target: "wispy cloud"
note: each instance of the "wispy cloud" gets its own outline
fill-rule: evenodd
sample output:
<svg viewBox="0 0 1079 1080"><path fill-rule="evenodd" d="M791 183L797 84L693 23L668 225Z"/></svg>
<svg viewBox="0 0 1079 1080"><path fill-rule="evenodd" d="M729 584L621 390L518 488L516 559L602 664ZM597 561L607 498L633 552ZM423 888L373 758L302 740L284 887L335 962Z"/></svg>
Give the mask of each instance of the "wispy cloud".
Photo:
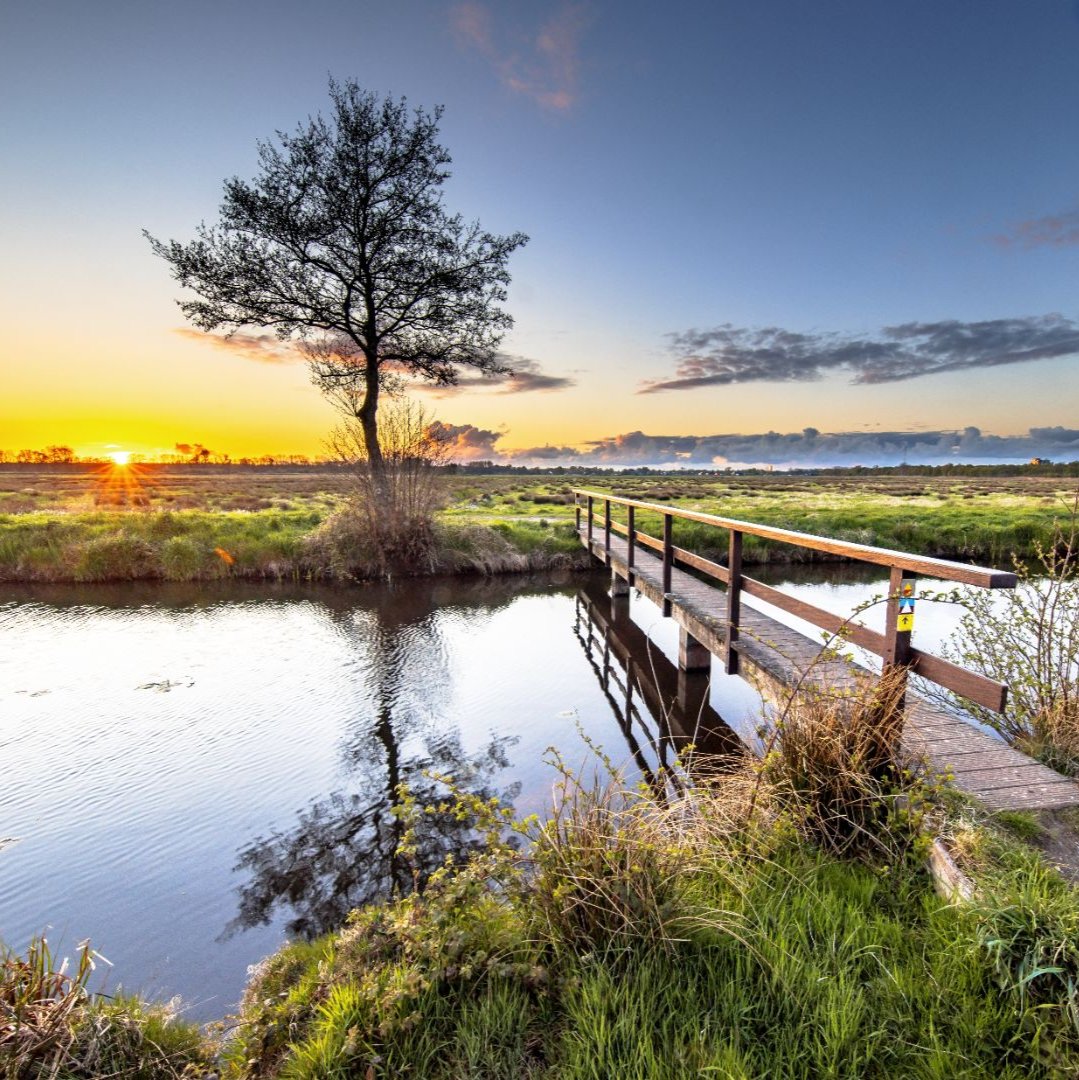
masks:
<svg viewBox="0 0 1079 1080"><path fill-rule="evenodd" d="M548 20L527 35L513 35L496 29L491 6L468 0L451 9L452 25L462 45L476 51L490 63L501 81L506 87L531 99L541 106L556 111L567 111L578 98L581 40L590 20L586 9L578 4L564 2Z"/></svg>
<svg viewBox="0 0 1079 1080"><path fill-rule="evenodd" d="M575 380L569 377L551 375L543 372L539 361L518 355L500 354L499 362L509 369L507 373L495 375L467 374L460 376L455 384L444 386L416 382L414 389L428 392L438 397L454 396L466 390L489 389L498 394L513 394L535 392L549 392L567 389L575 385Z"/></svg>
<svg viewBox="0 0 1079 1080"><path fill-rule="evenodd" d="M854 383L869 384L905 380L948 371L973 369L1079 355L1079 324L1057 313L1040 316L970 322L952 320L929 323L915 322L883 327L876 335L860 337L831 332L802 333L776 327L748 329L726 324L707 330L693 329L668 335L670 349L677 361L673 377L643 381L639 394L759 381L810 381L830 371L849 371Z"/></svg>
<svg viewBox="0 0 1079 1080"><path fill-rule="evenodd" d="M228 336L210 333L185 327L174 328L174 334L259 362L273 364L292 363L306 359L294 343L280 340L275 335L268 333L261 334L238 332Z"/></svg>
<svg viewBox="0 0 1079 1080"><path fill-rule="evenodd" d="M1000 247L1030 249L1042 247L1069 247L1079 245L1079 206L1074 209L1056 214L1025 220L1012 225L1006 232L993 237L993 241Z"/></svg>
<svg viewBox="0 0 1079 1080"><path fill-rule="evenodd" d="M403 377L409 390L426 392L438 397L452 396L467 390L487 389L499 394L560 391L576 385L574 378L546 374L537 360L517 355L501 354L498 360L509 370L504 374L488 375L468 373L468 368L453 385L437 385L418 378L410 379L408 372L394 365L387 366ZM172 331L182 337L262 363L281 364L307 361L310 357L299 343L279 340L274 334L237 332L230 336L205 332L181 326Z"/></svg>

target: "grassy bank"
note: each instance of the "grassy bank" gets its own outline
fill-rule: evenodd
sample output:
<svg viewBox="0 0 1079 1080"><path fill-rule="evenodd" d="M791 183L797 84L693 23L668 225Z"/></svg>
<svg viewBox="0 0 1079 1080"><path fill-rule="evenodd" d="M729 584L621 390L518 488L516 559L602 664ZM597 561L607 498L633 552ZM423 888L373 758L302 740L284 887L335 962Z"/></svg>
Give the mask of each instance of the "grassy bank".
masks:
<svg viewBox="0 0 1079 1080"><path fill-rule="evenodd" d="M195 581L236 577L252 579L357 580L378 573L377 555L368 549L366 537L347 517L311 510L221 511L171 511L58 513L42 512L0 515L0 582L86 582L149 579ZM508 523L492 527L458 522L438 526L429 558L423 565L397 568L400 573L492 573L577 565L584 562L583 551L566 525L552 527L531 522Z"/></svg>
<svg viewBox="0 0 1079 1080"><path fill-rule="evenodd" d="M1030 986L1026 1000L1017 983L1030 969L1028 954L1053 954L1075 927L1075 902L1064 886L1028 868L998 882L992 908L960 910L942 903L922 876L909 869L887 873L826 857L782 834L763 834L743 851L731 836L664 837L649 850L638 836L609 837L597 853L591 835L573 837L580 850L541 849L542 874L521 892L505 881L498 897L461 878L438 883L424 895L358 914L340 935L283 950L266 965L249 989L238 1041L230 1053L232 1076L343 1077L347 1076L640 1078L725 1077L1028 1077L1072 1074L1079 1063L1065 1014L1067 989ZM1016 906L1027 914L1016 955L992 947Z"/></svg>
<svg viewBox="0 0 1079 1080"><path fill-rule="evenodd" d="M63 975L40 946L0 964L0 1069L5 1077L77 1077L110 1076L201 1076L240 1080L528 1078L662 1080L698 1075L728 1078L1050 1078L1079 1073L1079 894L1021 840L1039 834L1029 814L987 820L900 754L893 719L903 683L883 678L857 695L802 691L781 714L763 762L728 763L718 776L691 758L670 774L662 788L626 784L606 763L607 784L582 783L555 758L561 785L550 817L516 821L506 804L459 790L449 777L435 777L427 804L401 787L395 879L412 885L351 913L343 927L316 940L290 942L254 971L227 1037L206 1035L132 999L110 1002L86 993L86 951L76 974ZM977 890L972 901L953 904L939 896L925 868L930 836L943 834ZM462 823L470 843L440 864L425 858L425 836L447 819Z"/></svg>
<svg viewBox="0 0 1079 1080"><path fill-rule="evenodd" d="M726 1078L1002 1078L1074 1076L1079 1064L1075 977L1079 972L1079 903L1072 888L1002 829L965 820L952 839L983 892L974 903L957 906L942 901L914 858L887 863L836 857L811 842L749 772L662 804L643 792L573 792L551 823L517 825L530 844L513 847L495 810L446 797L449 806L489 832L487 849L470 863L447 864L417 892L357 911L340 932L286 946L255 970L229 1039L209 1038L145 1005L56 993L39 1012L62 1037L67 1070L49 1071L55 1056L23 1005L21 1039L14 1039L10 1002L16 998L10 958L0 990L0 1071L11 1077L106 1075L80 1065L110 1051L108 1075L245 1078L556 1078L658 1080L704 1075ZM406 827L426 811L405 801ZM410 831L406 828L401 853L408 860Z"/></svg>

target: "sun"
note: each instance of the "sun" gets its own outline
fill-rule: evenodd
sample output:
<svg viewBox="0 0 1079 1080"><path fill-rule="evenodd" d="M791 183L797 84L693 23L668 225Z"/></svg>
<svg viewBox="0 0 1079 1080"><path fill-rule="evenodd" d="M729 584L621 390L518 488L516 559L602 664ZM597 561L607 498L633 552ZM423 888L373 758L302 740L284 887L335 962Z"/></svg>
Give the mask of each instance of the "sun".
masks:
<svg viewBox="0 0 1079 1080"><path fill-rule="evenodd" d="M113 451L109 455L115 466L122 467L126 467L129 463L131 455L131 451Z"/></svg>

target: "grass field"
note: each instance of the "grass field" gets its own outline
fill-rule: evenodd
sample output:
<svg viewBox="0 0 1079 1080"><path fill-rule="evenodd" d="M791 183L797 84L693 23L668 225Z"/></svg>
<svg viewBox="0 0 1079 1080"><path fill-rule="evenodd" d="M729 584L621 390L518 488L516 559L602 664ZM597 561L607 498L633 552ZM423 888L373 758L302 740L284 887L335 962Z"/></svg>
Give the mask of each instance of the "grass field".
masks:
<svg viewBox="0 0 1079 1080"><path fill-rule="evenodd" d="M1032 558L1037 544L1048 544L1075 491L1073 478L1047 477L763 476L743 477L507 475L446 475L444 508L439 515L448 556L441 569L517 570L577 554L571 530L574 486L867 544L938 556L1008 566L1013 555ZM333 576L332 567L322 566L308 538L346 503L350 488L347 471L326 466L49 466L0 465L0 580L92 580L133 577L195 579L233 574L272 577ZM726 548L726 533L703 525L677 521L674 542L715 558ZM813 553L746 538L745 559L755 562L809 558ZM639 527L658 533L658 520L640 514Z"/></svg>

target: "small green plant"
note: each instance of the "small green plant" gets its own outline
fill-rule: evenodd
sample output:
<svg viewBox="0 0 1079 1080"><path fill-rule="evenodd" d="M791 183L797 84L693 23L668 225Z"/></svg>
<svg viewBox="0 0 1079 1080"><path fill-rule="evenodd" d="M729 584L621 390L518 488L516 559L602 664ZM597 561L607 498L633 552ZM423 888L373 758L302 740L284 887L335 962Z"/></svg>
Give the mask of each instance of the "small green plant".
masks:
<svg viewBox="0 0 1079 1080"><path fill-rule="evenodd" d="M1035 841L1044 836L1046 831L1033 812L1025 811L1000 811L993 815L993 822L1011 835L1021 840L1029 842Z"/></svg>
<svg viewBox="0 0 1079 1080"><path fill-rule="evenodd" d="M1079 775L1079 492L1065 521L1057 524L1052 542L1045 546L1034 540L1037 559L1034 567L1014 559L1018 582L1016 590L997 593L979 591L966 601L967 610L956 634L943 652L946 657L1009 686L1009 697L1005 713L997 713L967 701L962 704L978 719L1004 736L1011 743L1067 774Z"/></svg>
<svg viewBox="0 0 1079 1080"><path fill-rule="evenodd" d="M989 960L999 986L1018 1001L1035 1056L1071 1076L1079 1046L1079 912L1072 889L1042 864L1030 860L1022 872L1011 876L1007 888L992 888L976 910L978 942Z"/></svg>

